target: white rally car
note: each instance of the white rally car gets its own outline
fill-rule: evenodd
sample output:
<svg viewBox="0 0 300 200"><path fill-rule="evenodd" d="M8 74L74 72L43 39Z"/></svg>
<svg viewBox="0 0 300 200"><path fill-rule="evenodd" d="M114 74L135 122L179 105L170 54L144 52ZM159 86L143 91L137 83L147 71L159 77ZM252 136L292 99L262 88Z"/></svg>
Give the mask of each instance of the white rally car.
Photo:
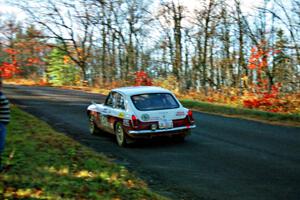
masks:
<svg viewBox="0 0 300 200"><path fill-rule="evenodd" d="M116 139L119 146L123 146L139 138L151 138L157 136L165 136L176 137L183 140L186 136L190 134L191 129L195 127L192 111L185 108L182 105L170 91L159 87L145 86L138 86L136 87L126 87L113 89L108 95L104 104L99 104L93 103L87 108L87 112L90 122L90 132L93 134L102 130L116 135Z"/></svg>

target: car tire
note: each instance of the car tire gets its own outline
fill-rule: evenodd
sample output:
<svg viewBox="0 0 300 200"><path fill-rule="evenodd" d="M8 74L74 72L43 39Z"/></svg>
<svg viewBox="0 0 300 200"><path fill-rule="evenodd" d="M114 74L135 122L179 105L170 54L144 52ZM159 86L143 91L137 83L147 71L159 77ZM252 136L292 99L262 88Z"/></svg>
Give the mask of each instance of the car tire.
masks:
<svg viewBox="0 0 300 200"><path fill-rule="evenodd" d="M117 144L122 147L128 146L127 145L127 136L123 129L122 124L121 122L117 122L115 126L115 132Z"/></svg>
<svg viewBox="0 0 300 200"><path fill-rule="evenodd" d="M93 115L89 114L89 130L90 134L94 135L99 133L99 129L96 125L94 121L95 117Z"/></svg>

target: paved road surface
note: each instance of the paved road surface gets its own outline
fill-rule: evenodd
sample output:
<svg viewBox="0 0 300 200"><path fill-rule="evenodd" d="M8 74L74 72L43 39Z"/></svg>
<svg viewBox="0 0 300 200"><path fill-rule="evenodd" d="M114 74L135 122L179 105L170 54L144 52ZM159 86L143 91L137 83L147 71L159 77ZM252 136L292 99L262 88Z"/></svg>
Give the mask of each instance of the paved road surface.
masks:
<svg viewBox="0 0 300 200"><path fill-rule="evenodd" d="M104 102L104 96L77 91L71 91L46 87L31 87L7 85L5 89L6 94L12 101L31 113L48 122L58 130L63 132L83 144L107 155L136 173L145 180L155 190L174 199L234 199L273 200L277 199L300 200L300 128L285 127L268 125L261 123L206 114L195 112L194 114L198 128L193 130L192 135L183 143L177 143L167 140L160 141L156 140L146 141L128 148L121 148L117 146L113 137L107 135L93 136L88 134L88 123L85 110L91 101Z"/></svg>

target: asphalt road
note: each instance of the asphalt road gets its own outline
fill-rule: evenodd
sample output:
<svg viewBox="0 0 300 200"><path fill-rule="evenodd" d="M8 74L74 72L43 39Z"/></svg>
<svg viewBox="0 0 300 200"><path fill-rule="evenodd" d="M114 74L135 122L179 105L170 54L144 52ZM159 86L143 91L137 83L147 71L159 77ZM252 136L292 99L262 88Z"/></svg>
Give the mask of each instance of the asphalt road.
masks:
<svg viewBox="0 0 300 200"><path fill-rule="evenodd" d="M100 103L104 101L104 96L77 91L64 90L47 87L30 87L6 85L5 92L12 102L50 124L55 128L98 152L102 152L119 164L124 165L146 181L152 189L174 199L244 199L263 200L267 199L274 200L300 200L300 128L276 126L245 120L224 117L194 112L197 128L192 131L192 135L183 144L168 140L158 140L144 141L129 148L122 148L118 147L113 137L106 134L97 136L90 135L88 131L88 121L86 115L86 108L92 100Z"/></svg>

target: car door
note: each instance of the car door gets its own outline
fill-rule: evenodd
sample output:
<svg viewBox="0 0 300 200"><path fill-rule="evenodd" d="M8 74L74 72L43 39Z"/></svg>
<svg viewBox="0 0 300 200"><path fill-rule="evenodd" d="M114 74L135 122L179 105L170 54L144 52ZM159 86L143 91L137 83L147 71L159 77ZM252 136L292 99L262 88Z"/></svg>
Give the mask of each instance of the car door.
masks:
<svg viewBox="0 0 300 200"><path fill-rule="evenodd" d="M111 121L113 109L115 103L114 92L110 92L106 99L105 104L104 102L103 108L99 117L99 119L101 123L101 128L109 132L112 132L112 128Z"/></svg>
<svg viewBox="0 0 300 200"><path fill-rule="evenodd" d="M116 121L123 121L123 120L125 113L125 105L124 98L120 93L113 91L108 95L108 96L104 104L103 110L102 111L100 117L99 117L101 122L102 128L111 133L115 132L114 131L114 125Z"/></svg>
<svg viewBox="0 0 300 200"><path fill-rule="evenodd" d="M125 115L125 101L123 95L117 92L114 95L114 100L115 98L113 108L114 108L112 112L112 116L116 117L115 118L115 120L119 120L122 121Z"/></svg>

